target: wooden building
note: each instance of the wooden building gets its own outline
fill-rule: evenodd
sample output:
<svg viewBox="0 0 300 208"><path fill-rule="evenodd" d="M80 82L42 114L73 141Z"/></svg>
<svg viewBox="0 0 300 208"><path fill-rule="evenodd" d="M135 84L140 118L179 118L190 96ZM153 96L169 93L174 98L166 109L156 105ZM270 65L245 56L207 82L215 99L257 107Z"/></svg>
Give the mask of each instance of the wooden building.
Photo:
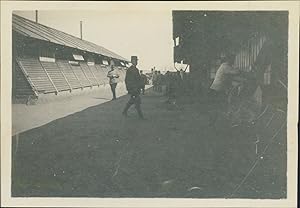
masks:
<svg viewBox="0 0 300 208"><path fill-rule="evenodd" d="M288 29L288 12L284 11L237 11L233 12L229 11L173 11L173 29L174 51L174 62L188 64L193 77L200 82L202 87L207 89L214 78L218 65L218 59L224 53L232 53L236 55L235 66L241 70L254 73L262 92L262 103L271 102L276 100L283 103L283 108L286 108L287 98L287 75Z"/></svg>
<svg viewBox="0 0 300 208"><path fill-rule="evenodd" d="M54 94L58 95L64 92L74 93L74 91L81 90L85 88L93 88L101 86L108 83L107 73L109 69L109 64L112 59L116 66L120 71L120 82L124 81L125 71L128 66L129 61L117 54L98 45L63 32L43 25L13 14L12 21L13 66L12 89L13 101L20 101L36 100L42 95Z"/></svg>

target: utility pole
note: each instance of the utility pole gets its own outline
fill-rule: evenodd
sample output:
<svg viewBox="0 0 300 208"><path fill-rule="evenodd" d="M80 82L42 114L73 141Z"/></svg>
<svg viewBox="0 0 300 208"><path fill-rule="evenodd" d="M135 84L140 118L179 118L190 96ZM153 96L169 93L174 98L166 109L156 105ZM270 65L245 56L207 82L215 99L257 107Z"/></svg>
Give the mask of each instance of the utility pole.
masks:
<svg viewBox="0 0 300 208"><path fill-rule="evenodd" d="M38 10L35 10L35 20L37 24L38 22Z"/></svg>
<svg viewBox="0 0 300 208"><path fill-rule="evenodd" d="M80 21L80 39L82 40L83 39L82 30L82 21Z"/></svg>

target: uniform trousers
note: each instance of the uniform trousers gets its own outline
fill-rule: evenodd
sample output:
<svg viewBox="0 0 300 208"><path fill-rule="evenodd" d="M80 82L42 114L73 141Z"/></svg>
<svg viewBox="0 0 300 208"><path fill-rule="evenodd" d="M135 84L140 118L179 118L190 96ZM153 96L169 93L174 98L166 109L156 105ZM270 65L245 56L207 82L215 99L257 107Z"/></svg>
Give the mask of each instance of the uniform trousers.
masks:
<svg viewBox="0 0 300 208"><path fill-rule="evenodd" d="M127 115L127 112L130 107L134 104L138 114L140 118L144 118L141 108L141 99L139 94L130 94L130 98L125 107L122 114Z"/></svg>
<svg viewBox="0 0 300 208"><path fill-rule="evenodd" d="M117 83L111 83L110 85L113 96L113 99L116 99L116 89Z"/></svg>

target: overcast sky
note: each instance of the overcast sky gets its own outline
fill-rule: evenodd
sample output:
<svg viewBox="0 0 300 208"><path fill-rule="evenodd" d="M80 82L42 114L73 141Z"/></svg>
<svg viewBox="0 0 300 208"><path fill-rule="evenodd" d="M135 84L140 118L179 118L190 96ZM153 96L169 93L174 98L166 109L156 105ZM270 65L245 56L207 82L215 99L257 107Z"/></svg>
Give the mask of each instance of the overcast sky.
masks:
<svg viewBox="0 0 300 208"><path fill-rule="evenodd" d="M172 28L172 15L171 11L161 10L148 10L129 12L125 10L117 11L51 11L39 10L39 23L43 24L79 37L80 37L80 21L83 21L83 39L93 42L115 52L124 57L130 60L130 55L137 55L139 58L139 68L145 70L149 70L154 66L161 70L173 68L173 51ZM13 13L35 21L35 11L17 11Z"/></svg>

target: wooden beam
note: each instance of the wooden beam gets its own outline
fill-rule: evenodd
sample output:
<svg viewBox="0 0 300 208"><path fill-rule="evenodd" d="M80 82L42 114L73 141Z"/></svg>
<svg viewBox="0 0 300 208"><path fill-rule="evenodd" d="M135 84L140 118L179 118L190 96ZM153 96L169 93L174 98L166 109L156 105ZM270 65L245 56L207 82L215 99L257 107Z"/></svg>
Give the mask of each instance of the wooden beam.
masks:
<svg viewBox="0 0 300 208"><path fill-rule="evenodd" d="M56 93L57 94L58 94L58 90L55 85L53 81L47 71L43 66L41 63L40 64L42 68L45 72L49 80L55 89Z"/></svg>
<svg viewBox="0 0 300 208"><path fill-rule="evenodd" d="M65 80L69 86L70 87L70 91L74 90L73 89L71 85L67 79L62 69L58 66L57 62L55 62L57 67L61 72Z"/></svg>
<svg viewBox="0 0 300 208"><path fill-rule="evenodd" d="M23 66L18 58L16 58L16 60L21 70L25 76L28 81L28 82L32 89L36 97L38 97L37 89L33 83L30 77Z"/></svg>

